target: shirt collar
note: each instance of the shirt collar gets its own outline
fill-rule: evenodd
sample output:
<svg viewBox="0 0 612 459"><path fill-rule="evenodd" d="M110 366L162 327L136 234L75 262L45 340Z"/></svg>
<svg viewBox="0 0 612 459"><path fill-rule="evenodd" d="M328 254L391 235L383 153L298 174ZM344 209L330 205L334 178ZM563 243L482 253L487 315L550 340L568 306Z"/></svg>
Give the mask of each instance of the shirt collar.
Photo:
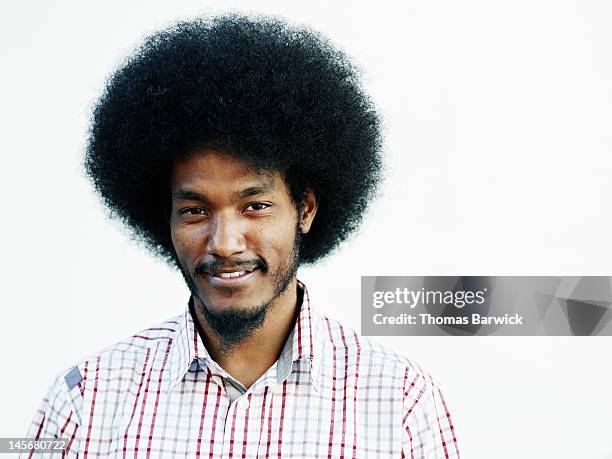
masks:
<svg viewBox="0 0 612 459"><path fill-rule="evenodd" d="M277 383L282 383L289 375L293 369L293 363L302 360L309 360L312 387L318 392L319 386L319 379L322 339L318 315L312 305L306 286L298 280L298 285L303 291L303 299L296 322L284 346L276 365L276 373ZM197 330L189 306L177 320L177 327L171 347L168 362L169 366L168 391L172 390L183 378L193 362L198 360L201 364L208 365L213 361Z"/></svg>

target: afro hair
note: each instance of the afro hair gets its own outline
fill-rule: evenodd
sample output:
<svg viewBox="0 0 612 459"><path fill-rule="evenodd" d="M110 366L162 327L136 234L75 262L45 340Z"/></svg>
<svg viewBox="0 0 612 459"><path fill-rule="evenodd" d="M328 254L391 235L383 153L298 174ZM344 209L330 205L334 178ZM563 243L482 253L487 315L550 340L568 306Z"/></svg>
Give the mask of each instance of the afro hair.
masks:
<svg viewBox="0 0 612 459"><path fill-rule="evenodd" d="M358 71L344 54L321 35L307 28L291 26L281 19L228 14L176 23L168 28L150 35L110 76L100 97L94 106L84 162L86 172L112 216L119 219L154 253L172 264L176 262L166 211L170 200L169 173L173 160L202 147L212 147L240 159L257 168L281 171L296 204L308 187L316 191L319 202L317 214L309 233L303 236L300 252L300 263L312 263L330 253L357 228L381 178L381 121L371 101L362 89Z"/></svg>

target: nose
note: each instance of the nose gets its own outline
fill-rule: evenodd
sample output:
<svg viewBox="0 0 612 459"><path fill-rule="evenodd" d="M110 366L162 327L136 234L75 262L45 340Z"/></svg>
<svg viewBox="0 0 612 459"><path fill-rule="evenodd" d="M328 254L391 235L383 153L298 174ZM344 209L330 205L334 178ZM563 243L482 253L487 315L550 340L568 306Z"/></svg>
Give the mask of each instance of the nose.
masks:
<svg viewBox="0 0 612 459"><path fill-rule="evenodd" d="M223 214L219 213L213 218L209 225L209 234L207 248L208 253L220 257L226 258L243 252L246 248L246 242L243 229L240 220L228 214Z"/></svg>

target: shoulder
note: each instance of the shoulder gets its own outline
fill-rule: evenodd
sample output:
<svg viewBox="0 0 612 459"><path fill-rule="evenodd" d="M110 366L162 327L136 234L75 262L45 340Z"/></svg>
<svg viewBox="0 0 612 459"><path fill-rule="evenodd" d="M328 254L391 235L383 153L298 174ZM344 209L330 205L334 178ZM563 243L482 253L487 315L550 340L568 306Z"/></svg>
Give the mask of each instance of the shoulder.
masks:
<svg viewBox="0 0 612 459"><path fill-rule="evenodd" d="M450 426L450 416L440 388L430 373L413 360L391 349L368 337L361 336L351 328L334 319L322 315L321 320L325 333L323 357L328 368L336 368L336 376L339 370L357 376L361 385L367 387L375 387L379 390L384 390L387 395L404 404L404 422L412 422L416 419L435 417L447 419Z"/></svg>
<svg viewBox="0 0 612 459"><path fill-rule="evenodd" d="M429 376L417 363L405 356L369 337L360 335L357 331L335 319L322 315L320 319L321 335L326 355L347 356L350 361L358 362L360 375L367 374L377 378L388 377L408 383L407 379L414 379L431 380Z"/></svg>
<svg viewBox="0 0 612 459"><path fill-rule="evenodd" d="M371 338L363 336L339 321L322 315L320 321L323 365L326 376L336 378L343 376L355 379L360 387L372 394L384 394L384 398L402 404L405 422L430 416L434 413L446 412L446 408L439 388L430 373L413 360L403 355Z"/></svg>
<svg viewBox="0 0 612 459"><path fill-rule="evenodd" d="M181 316L177 316L163 322L142 330L83 359L76 366L84 368L95 366L101 368L110 367L110 368L130 366L134 363L155 357L160 347L165 348L171 343L176 333L180 323Z"/></svg>
<svg viewBox="0 0 612 459"><path fill-rule="evenodd" d="M123 386L127 382L132 382L139 377L143 369L166 355L181 322L181 315L180 315L142 330L80 360L59 372L52 382L49 393L59 394L69 392L83 395L87 389L91 389L98 381L103 380L111 385L115 384ZM124 387L116 387L118 391Z"/></svg>
<svg viewBox="0 0 612 459"><path fill-rule="evenodd" d="M159 362L161 355L168 354L169 346L180 323L180 316L141 331L79 361L57 373L49 386L45 396L36 411L28 432L28 438L52 438L65 437L70 439L66 451L78 451L80 438L77 432L93 413L93 407L96 403L109 406L130 396L135 381L142 381L147 368L151 368Z"/></svg>

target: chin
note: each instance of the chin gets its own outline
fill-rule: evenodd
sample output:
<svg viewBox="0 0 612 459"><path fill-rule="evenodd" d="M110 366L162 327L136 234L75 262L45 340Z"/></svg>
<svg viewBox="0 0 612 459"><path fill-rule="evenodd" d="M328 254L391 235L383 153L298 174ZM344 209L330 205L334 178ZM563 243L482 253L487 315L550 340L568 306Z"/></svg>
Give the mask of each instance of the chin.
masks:
<svg viewBox="0 0 612 459"><path fill-rule="evenodd" d="M237 311L248 312L256 310L263 302L258 302L254 300L244 300L235 298L211 297L201 296L204 300L206 306L210 312L217 313L222 313L226 311L239 312Z"/></svg>

